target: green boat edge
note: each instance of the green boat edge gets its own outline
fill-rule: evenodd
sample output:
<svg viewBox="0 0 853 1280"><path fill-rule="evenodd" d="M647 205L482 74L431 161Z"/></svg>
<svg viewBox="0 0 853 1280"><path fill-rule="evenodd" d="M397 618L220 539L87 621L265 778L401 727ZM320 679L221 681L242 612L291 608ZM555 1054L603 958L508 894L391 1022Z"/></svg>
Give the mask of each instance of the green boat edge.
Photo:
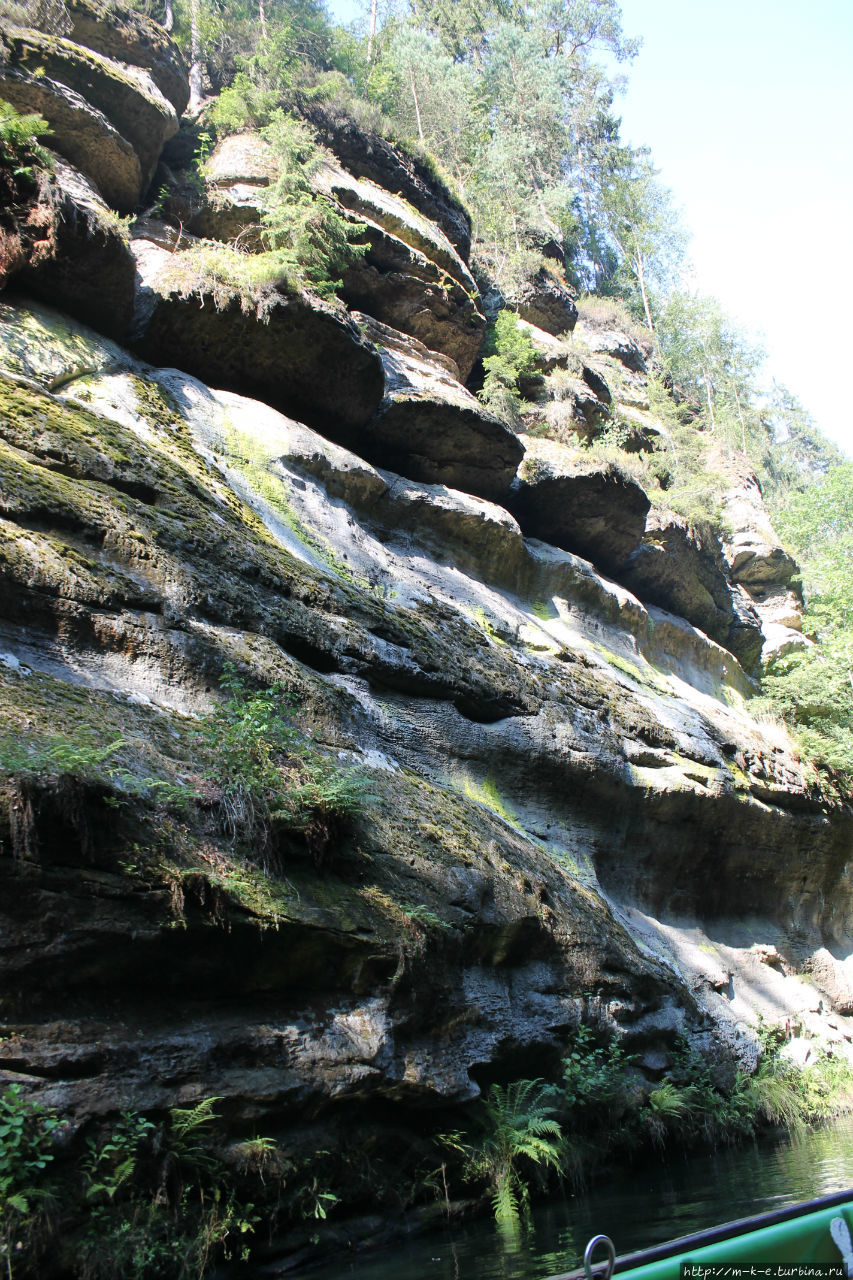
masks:
<svg viewBox="0 0 853 1280"><path fill-rule="evenodd" d="M792 1280L803 1280L822 1274L843 1278L850 1275L850 1269L831 1232L833 1220L841 1217L853 1237L853 1189L848 1190L720 1225L635 1253L617 1257L613 1268L593 1264L589 1273L583 1269L547 1278L551 1280L578 1280L590 1274L594 1280L609 1280L610 1274L630 1280L681 1280L685 1274L692 1280L767 1280L780 1275ZM823 1271L832 1266L833 1272Z"/></svg>

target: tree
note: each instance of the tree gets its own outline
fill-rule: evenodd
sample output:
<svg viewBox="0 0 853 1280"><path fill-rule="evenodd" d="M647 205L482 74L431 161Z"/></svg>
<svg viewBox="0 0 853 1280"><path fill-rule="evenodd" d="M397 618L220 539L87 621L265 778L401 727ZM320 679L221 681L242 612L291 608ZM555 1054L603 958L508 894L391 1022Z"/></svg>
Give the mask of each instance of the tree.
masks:
<svg viewBox="0 0 853 1280"><path fill-rule="evenodd" d="M686 235L673 208L671 192L659 183L647 151L624 148L614 151L615 162L605 180L602 193L603 211L607 229L619 252L622 270L639 295L648 328L655 332L650 291L655 288L662 291L675 280L683 262L686 246Z"/></svg>
<svg viewBox="0 0 853 1280"><path fill-rule="evenodd" d="M807 411L796 396L778 382L774 382L771 391L762 408L762 415L773 443L768 466L770 486L765 488L765 496L784 500L791 490L802 490L823 479L832 467L840 466L844 459L841 450L822 434Z"/></svg>
<svg viewBox="0 0 853 1280"><path fill-rule="evenodd" d="M787 719L816 760L837 772L848 796L853 788L853 463L847 462L831 467L822 479L800 492L789 496L774 514L778 533L792 546L802 566L806 600L805 626L820 642L807 650L785 655L773 663L764 679L765 694L773 707Z"/></svg>
<svg viewBox="0 0 853 1280"><path fill-rule="evenodd" d="M678 395L705 418L705 425L725 447L738 449L759 465L765 465L770 436L755 403L757 372L764 358L762 349L742 333L713 297L674 291L660 310L657 329L662 365Z"/></svg>

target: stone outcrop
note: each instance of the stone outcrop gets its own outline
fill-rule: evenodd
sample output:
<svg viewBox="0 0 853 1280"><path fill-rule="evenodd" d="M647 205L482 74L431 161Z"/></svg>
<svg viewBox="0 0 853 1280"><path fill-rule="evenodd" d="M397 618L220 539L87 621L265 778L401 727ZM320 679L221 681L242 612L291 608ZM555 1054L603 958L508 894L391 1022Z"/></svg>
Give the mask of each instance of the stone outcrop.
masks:
<svg viewBox="0 0 853 1280"><path fill-rule="evenodd" d="M3 98L8 101L21 113L36 112L49 121L52 129L51 140L57 151L92 180L105 200L120 212L129 212L138 200L143 183L139 160L133 148L104 115L68 86L46 76L39 77L5 67L0 84Z"/></svg>
<svg viewBox="0 0 853 1280"><path fill-rule="evenodd" d="M65 1151L83 1145L100 1118L219 1100L231 1151L244 1134L272 1133L298 1165L299 1142L334 1154L367 1102L374 1149L418 1150L433 1117L459 1115L487 1082L557 1072L579 1024L624 1043L648 1084L659 1079L679 1040L751 1070L760 1051L756 1020L791 1012L807 1035L853 1044L851 984L842 957L853 947L852 810L805 765L785 733L751 717L747 701L762 640L774 625L796 627L791 571L748 480L729 499L733 537L725 548L660 510L627 470L550 439L516 435L461 386L483 331L466 262L470 229L465 213L424 164L316 102L302 108L339 159L318 175L319 188L365 230L369 250L344 283L356 311L277 284L205 270L192 233L249 243L274 171L257 139L228 139L209 162L204 200L188 200L180 231L156 219L138 223L132 246L88 181L61 163L51 185L49 236L17 271L22 289L62 301L62 312L7 294L0 303L0 959L4 996L0 1072L67 1119ZM75 41L16 34L6 84L54 95L57 144L87 152L85 174L119 208L133 207L184 92L179 58L153 25L120 6L104 34L105 0L70 0ZM581 324L567 340L530 328L539 361L535 431L554 428L545 411L565 403L568 435L645 449L667 432L649 404L646 348L609 324ZM362 802L355 814L319 806L315 829L287 821L292 777L241 813L239 769L219 751L214 710L231 690L264 689L289 720L282 768L357 769ZM528 313L559 333L572 328L574 302L546 275ZM193 154L189 129L175 154Z"/></svg>
<svg viewBox="0 0 853 1280"><path fill-rule="evenodd" d="M144 67L127 65L66 38L46 35L35 30L11 27L4 32L9 57L0 77L1 93L20 111L38 111L50 122L54 147L96 183L104 197L122 213L131 210L150 181L164 141L177 131L177 113ZM129 147L138 162L138 175L128 152Z"/></svg>
<svg viewBox="0 0 853 1280"><path fill-rule="evenodd" d="M764 640L762 659L766 662L810 643L802 635L802 595L798 584L792 584L799 569L792 556L781 546L763 502L760 485L752 473L743 469L736 484L724 493L723 506L726 523L731 532L722 544L729 580L745 591L761 621Z"/></svg>
<svg viewBox="0 0 853 1280"><path fill-rule="evenodd" d="M427 484L440 484L491 500L506 494L524 452L518 437L467 392L440 358L412 339L406 338L386 326L361 318L367 335L381 351L386 389L382 404L354 446L372 462Z"/></svg>
<svg viewBox="0 0 853 1280"><path fill-rule="evenodd" d="M530 324L553 335L571 332L576 324L578 314L573 295L555 274L543 267L523 287L516 301L519 316Z"/></svg>
<svg viewBox="0 0 853 1280"><path fill-rule="evenodd" d="M528 538L499 506L380 469L264 404L204 384L177 368L155 368L47 308L0 304L0 528L0 714L22 742L116 743L116 755L81 775L4 769L0 801L0 959L7 993L0 1070L71 1121L72 1131L129 1107L147 1114L217 1096L234 1137L244 1129L295 1142L306 1112L320 1117L326 1144L351 1101L375 1101L379 1138L422 1131L429 1113L470 1101L483 1081L558 1060L574 1027L590 1019L654 1065L681 1034L735 1061L754 1055L754 1010L793 1009L808 1034L828 1034L831 1023L797 974L824 974L824 952L849 952L853 903L847 863L853 818L744 707L747 678L726 651L679 619L652 609L573 554ZM295 725L330 760L360 765L372 796L353 826L338 830L321 874L302 835L278 832L264 849L224 828L196 717L209 711L227 661L250 687L285 686ZM834 1023L847 1029L847 991L836 981Z"/></svg>
<svg viewBox="0 0 853 1280"><path fill-rule="evenodd" d="M315 186L357 217L357 227L367 243L366 252L344 270L341 295L348 304L411 336L454 360L463 383L467 378L482 345L486 320L476 306L477 287L468 269L445 235L407 203L367 180L353 178L337 165L325 164L314 177Z"/></svg>
<svg viewBox="0 0 853 1280"><path fill-rule="evenodd" d="M270 148L257 134L244 133L228 136L219 143L205 164L205 196L201 197L194 186L190 192L179 192L167 201L166 212L180 219L195 236L227 242L239 241L244 249L261 248L262 215L268 186L276 174Z"/></svg>
<svg viewBox="0 0 853 1280"><path fill-rule="evenodd" d="M476 307L477 287L464 262L442 231L399 196L393 195L366 179L356 179L329 159L311 176L315 188L352 222L363 250L342 272L341 297L349 306L421 341L424 345L453 359L461 381L467 379L484 339L485 319ZM243 250L259 247L267 188L276 170L270 149L257 135L239 134L222 140L205 166L207 192L201 203L193 191L182 208L180 193L169 200L167 210L179 216L194 234L228 242L238 240Z"/></svg>
<svg viewBox="0 0 853 1280"><path fill-rule="evenodd" d="M186 296L181 291L182 256L150 240L138 237L132 241L139 277L133 338L135 349L152 362L175 364L196 375L230 389L262 395L276 405L344 435L364 425L379 407L385 387L380 357L342 307L305 294L270 292L265 301L266 313L261 319L252 305L245 311L238 296L218 307L212 295ZM147 231L169 241L170 229L148 226Z"/></svg>
<svg viewBox="0 0 853 1280"><path fill-rule="evenodd" d="M525 456L507 503L526 534L588 558L605 571L612 573L625 563L637 547L643 535L649 500L639 484L616 466L555 442L524 436Z"/></svg>
<svg viewBox="0 0 853 1280"><path fill-rule="evenodd" d="M188 72L183 59L176 46L157 22L118 0L69 0L68 9L72 24L69 39L115 61L146 69L157 87L173 107L178 118L184 113L189 97Z"/></svg>
<svg viewBox="0 0 853 1280"><path fill-rule="evenodd" d="M665 433L663 425L650 411L646 373L627 369L615 356L587 344L588 328L582 324L568 337L561 339L521 319L518 325L532 342L539 377L522 385L523 392L537 407L525 411L526 429L544 429L548 437L569 445L593 442L607 426L615 428L615 440L624 452L650 452Z"/></svg>
<svg viewBox="0 0 853 1280"><path fill-rule="evenodd" d="M723 500L724 518L733 533L724 541L723 548L730 578L750 590L787 587L797 570L796 563L780 544L764 506L760 487L754 475L744 474L739 485L726 491Z"/></svg>
<svg viewBox="0 0 853 1280"><path fill-rule="evenodd" d="M128 233L85 177L69 165L58 159L54 163L50 192L55 228L50 251L17 275L16 285L62 308L69 314L104 332L126 333L131 321L134 303L136 267L128 242Z"/></svg>
<svg viewBox="0 0 853 1280"><path fill-rule="evenodd" d="M608 356L620 362L627 369L636 373L647 373L647 354L638 342L619 330L600 326L585 320L579 327L578 338L589 353Z"/></svg>
<svg viewBox="0 0 853 1280"><path fill-rule="evenodd" d="M755 669L761 654L762 640L760 622L746 593L736 586L732 587L726 577L719 543L695 531L684 518L662 511L651 511L648 517L645 534L641 543L619 570L619 579L643 600L680 615L735 654L748 672Z"/></svg>
<svg viewBox="0 0 853 1280"><path fill-rule="evenodd" d="M471 223L467 211L423 160L393 145L378 134L360 128L353 119L331 105L316 101L299 104L300 115L317 131L318 138L336 156L347 172L357 178L366 178L387 192L398 194L439 229L447 238L463 261L467 263L470 251Z"/></svg>

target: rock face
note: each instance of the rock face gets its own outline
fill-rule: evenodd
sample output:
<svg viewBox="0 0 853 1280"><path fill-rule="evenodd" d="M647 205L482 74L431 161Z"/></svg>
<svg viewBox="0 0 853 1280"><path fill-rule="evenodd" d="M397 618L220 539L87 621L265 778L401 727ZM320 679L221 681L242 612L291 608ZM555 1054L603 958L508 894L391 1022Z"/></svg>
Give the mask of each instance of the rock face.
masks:
<svg viewBox="0 0 853 1280"><path fill-rule="evenodd" d="M352 1100L376 1102L380 1136L408 1141L432 1112L472 1099L484 1078L511 1078L557 1061L582 1018L656 1061L680 1034L704 1044L712 1027L718 1057L745 1055L756 1011L792 1010L810 1035L831 1027L797 975L810 965L847 1028L848 986L829 987L824 951L849 951L853 910L848 861L853 814L821 791L795 755L743 709L748 680L727 652L679 619L648 607L573 554L528 538L499 506L379 468L264 404L206 385L179 369L154 368L48 308L0 304L0 714L5 734L43 754L53 742L113 744L115 755L65 775L4 764L0 803L0 946L5 1018L0 1068L79 1126L129 1107L147 1113L217 1095L234 1132L273 1132L288 1145L310 1112L331 1144ZM302 835L277 831L272 848L225 826L199 736L227 661L250 688L287 687L295 724L330 761L359 763L372 795L353 825L337 830L320 873ZM735 973L736 1001L729 1002L719 975Z"/></svg>
<svg viewBox="0 0 853 1280"><path fill-rule="evenodd" d="M387 192L397 193L440 230L454 247L463 261L467 263L470 251L471 225L468 213L423 161L394 146L377 134L359 129L350 117L336 115L333 107L320 102L306 102L300 105L300 115L317 130L319 139L336 156L347 172L357 178L366 178Z"/></svg>
<svg viewBox="0 0 853 1280"><path fill-rule="evenodd" d="M650 411L647 373L630 370L614 355L594 341L588 346L590 332L586 324L581 324L569 337L559 338L521 319L518 326L529 338L533 346L539 378L530 380L521 388L536 407L525 411L526 430L544 432L547 437L571 446L578 442L591 443L599 438L604 430L611 429L613 443L624 452L650 452L665 433L664 427ZM620 335L627 345L632 341L626 336ZM616 343L606 342L606 346L618 347Z"/></svg>
<svg viewBox="0 0 853 1280"><path fill-rule="evenodd" d="M749 589L786 588L797 571L796 562L779 543L763 503L760 486L754 475L746 473L738 487L727 490L724 499L724 511L726 520L732 531L731 539L724 543L724 554L731 579Z"/></svg>
<svg viewBox="0 0 853 1280"><path fill-rule="evenodd" d="M10 28L4 33L9 52L0 80L3 96L21 111L39 111L51 124L54 147L98 185L101 194L120 212L130 211L151 179L164 141L177 131L177 113L144 66L130 66L74 41L24 28ZM160 43L163 58L170 51L175 74L179 72L180 60L163 33ZM91 40L99 29L92 10L82 19ZM137 30L147 29L140 18ZM149 42L148 51L157 54Z"/></svg>
<svg viewBox="0 0 853 1280"><path fill-rule="evenodd" d="M178 207L175 212L194 235L226 242L233 242L239 238L242 246L248 249L259 247L261 242L262 214L268 185L274 176L274 166L270 149L257 134L245 133L227 137L218 144L205 166L206 198L200 198L196 190L184 207Z"/></svg>
<svg viewBox="0 0 853 1280"><path fill-rule="evenodd" d="M230 1138L274 1132L282 1150L360 1140L351 1115L370 1103L371 1142L420 1152L432 1116L465 1106L488 1081L553 1073L581 1023L624 1043L654 1081L680 1035L729 1064L755 1062L758 1018L796 1017L805 1034L853 1041L849 972L837 958L853 948L852 809L823 789L786 737L751 717L747 701L762 639L756 608L774 605L774 625L796 627L791 571L747 478L728 499L733 538L725 550L651 504L630 473L581 449L509 430L460 385L481 333L466 265L470 229L463 211L420 162L315 104L303 109L341 161L324 169L323 190L367 230L369 253L346 287L373 316L272 284L240 290L184 252L194 237L158 221L138 221L132 245L88 181L63 164L33 192L32 236L15 251L20 293L0 304L0 1071L69 1121L68 1144L82 1144L100 1117L219 1099ZM15 32L5 84L52 102L58 145L85 158L86 174L118 208L134 205L182 96L180 60L149 22L120 7L105 36L101 0L70 0L77 42ZM564 402L573 440L607 431L641 449L667 432L651 410L642 344L586 321L566 342L535 329L542 399L532 412L536 430L555 429L545 410ZM359 769L357 813L317 806L315 829L286 821L297 787L289 771L258 814L233 802L240 769L221 752L215 710L232 689L261 691L290 718L286 768ZM257 220L272 173L256 140L232 139L216 151L195 230L227 241ZM537 319L564 332L574 304L546 290ZM61 299L62 313L28 297Z"/></svg>
<svg viewBox="0 0 853 1280"><path fill-rule="evenodd" d="M606 572L613 572L626 563L642 539L649 501L639 484L611 463L605 463L555 442L524 437L525 456L507 503L525 533L590 559Z"/></svg>
<svg viewBox="0 0 853 1280"><path fill-rule="evenodd" d="M184 113L189 97L187 68L177 48L158 23L117 0L69 0L68 9L72 22L70 37L73 41L115 61L146 69L159 90L170 103L179 117Z"/></svg>
<svg viewBox="0 0 853 1280"><path fill-rule="evenodd" d="M744 471L739 478L739 482L725 493L723 503L726 522L732 531L730 539L722 543L729 579L743 590L760 618L764 642L761 658L765 661L804 646L809 642L802 636L803 601L799 587L792 589L792 580L799 570L796 562L780 544L764 505L759 483L752 473Z"/></svg>
<svg viewBox="0 0 853 1280"><path fill-rule="evenodd" d="M649 514L643 541L619 571L619 579L642 599L680 615L735 654L747 671L753 671L760 659L762 643L760 622L745 592L731 587L725 575L720 548L716 543L702 537L682 518L669 513L655 511Z"/></svg>
<svg viewBox="0 0 853 1280"><path fill-rule="evenodd" d="M132 243L140 279L134 321L134 346L145 358L158 363L174 362L200 377L206 377L230 389L255 392L311 421L345 435L363 425L377 409L383 397L384 383L381 359L342 308L303 294L270 294L267 313L261 320L253 310L244 312L237 298L218 309L212 297L182 297L178 287L171 284L173 271L180 270L180 256L147 239L137 238Z"/></svg>
<svg viewBox="0 0 853 1280"><path fill-rule="evenodd" d="M354 179L338 166L326 164L314 178L316 185L346 210L356 214L368 246L365 254L344 271L342 296L353 307L419 340L426 346L452 358L463 382L467 379L482 344L486 320L476 306L477 287L465 264L443 232L400 198L392 195L370 181Z"/></svg>
<svg viewBox="0 0 853 1280"><path fill-rule="evenodd" d="M358 450L376 464L398 471L411 479L448 486L485 498L499 498L507 492L524 451L519 439L462 387L438 357L418 343L363 317L365 332L381 351L386 392L378 411L358 440Z"/></svg>
<svg viewBox="0 0 853 1280"><path fill-rule="evenodd" d="M585 323L582 327L582 332L579 336L585 348L591 353L609 356L617 360L632 372L644 373L648 370L646 354L638 343L620 331Z"/></svg>
<svg viewBox="0 0 853 1280"><path fill-rule="evenodd" d="M124 334L130 325L134 302L136 268L127 233L89 182L69 165L57 159L52 174L51 192L56 228L50 253L23 270L15 283L102 331Z"/></svg>
<svg viewBox="0 0 853 1280"><path fill-rule="evenodd" d="M518 313L523 320L553 335L571 332L576 324L578 312L572 295L557 277L542 267L530 282L525 285L517 301Z"/></svg>
<svg viewBox="0 0 853 1280"><path fill-rule="evenodd" d="M22 113L37 112L51 123L53 145L70 163L88 175L106 201L118 211L127 212L134 207L143 185L139 160L131 144L123 137L102 112L93 107L79 94L58 81L5 68L0 83L3 97Z"/></svg>
<svg viewBox="0 0 853 1280"><path fill-rule="evenodd" d="M486 321L476 306L477 287L466 266L444 233L399 196L389 193L368 180L355 178L327 159L312 177L315 188L355 225L364 253L343 270L340 296L351 307L419 340L426 346L453 359L460 380L467 379L482 344ZM200 207L182 211L182 219L194 234L232 242L238 239L244 249L259 245L266 191L275 169L270 148L255 134L228 136L216 148L206 166L207 196Z"/></svg>

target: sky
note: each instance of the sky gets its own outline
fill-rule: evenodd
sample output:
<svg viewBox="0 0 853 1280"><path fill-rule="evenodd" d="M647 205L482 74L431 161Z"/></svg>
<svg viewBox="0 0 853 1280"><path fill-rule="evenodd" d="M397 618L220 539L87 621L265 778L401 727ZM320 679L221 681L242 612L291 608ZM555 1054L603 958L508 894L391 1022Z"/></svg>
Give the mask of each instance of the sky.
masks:
<svg viewBox="0 0 853 1280"><path fill-rule="evenodd" d="M680 0L621 0L624 31L643 38L641 53L626 67L628 89L617 101L624 139L635 145L646 144L690 231L691 287L718 298L727 312L767 350L766 377L774 377L796 393L823 431L853 458L853 337L853 3L849 0ZM347 21L365 11L359 0L329 0L328 6L336 20Z"/></svg>

